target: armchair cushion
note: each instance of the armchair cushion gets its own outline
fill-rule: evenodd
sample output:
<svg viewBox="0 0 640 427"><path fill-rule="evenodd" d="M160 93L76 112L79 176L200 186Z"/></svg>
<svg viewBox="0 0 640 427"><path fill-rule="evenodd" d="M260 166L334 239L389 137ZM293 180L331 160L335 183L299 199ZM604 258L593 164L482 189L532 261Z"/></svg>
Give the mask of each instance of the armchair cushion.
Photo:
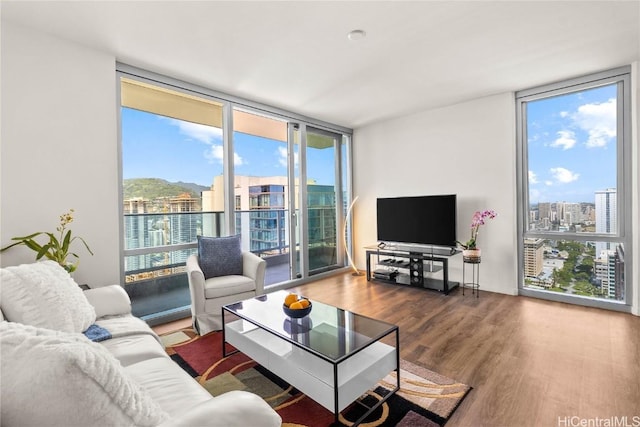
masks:
<svg viewBox="0 0 640 427"><path fill-rule="evenodd" d="M30 264L26 264L0 269L0 301L2 301L2 310L7 320L24 324L66 332L82 332L96 321L96 313L94 308L85 297L81 289L64 268L54 261L47 260Z"/></svg>
<svg viewBox="0 0 640 427"><path fill-rule="evenodd" d="M213 299L257 290L256 289L256 284L254 280L248 277L236 275L232 275L228 276L210 278L205 281L205 299Z"/></svg>
<svg viewBox="0 0 640 427"><path fill-rule="evenodd" d="M235 236L221 237L210 237L198 236L198 257L200 268L202 269L205 279L216 277L232 275L243 275L242 255L240 235Z"/></svg>

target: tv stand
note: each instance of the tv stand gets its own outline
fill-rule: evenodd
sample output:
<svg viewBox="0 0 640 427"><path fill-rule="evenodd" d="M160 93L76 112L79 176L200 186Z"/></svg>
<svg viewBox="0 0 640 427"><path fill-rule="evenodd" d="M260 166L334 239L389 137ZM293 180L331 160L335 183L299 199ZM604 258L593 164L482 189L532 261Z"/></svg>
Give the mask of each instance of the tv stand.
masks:
<svg viewBox="0 0 640 427"><path fill-rule="evenodd" d="M459 282L449 282L448 277L448 258L459 253L461 251L438 248L415 247L408 245L387 245L383 247L375 246L366 246L366 271L367 281L376 280L383 282L435 290L447 294L458 286ZM442 271L442 280L425 277L425 273L436 273Z"/></svg>

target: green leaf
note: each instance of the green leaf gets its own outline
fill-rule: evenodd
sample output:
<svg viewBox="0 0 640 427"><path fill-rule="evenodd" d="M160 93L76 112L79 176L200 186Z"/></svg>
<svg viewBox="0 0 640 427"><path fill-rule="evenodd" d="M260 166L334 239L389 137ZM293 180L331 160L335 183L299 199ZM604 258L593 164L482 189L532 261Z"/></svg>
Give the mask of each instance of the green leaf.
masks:
<svg viewBox="0 0 640 427"><path fill-rule="evenodd" d="M24 243L27 247L36 252L39 252L42 248L42 246L35 241L30 239L26 240L24 240Z"/></svg>
<svg viewBox="0 0 640 427"><path fill-rule="evenodd" d="M62 246L62 250L65 254L68 251L71 240L72 242L71 235L71 230L68 230L68 231L65 236L64 239Z"/></svg>
<svg viewBox="0 0 640 427"><path fill-rule="evenodd" d="M32 239L32 238L41 234L46 234L43 232L38 232L22 237L15 237L10 240L25 240Z"/></svg>
<svg viewBox="0 0 640 427"><path fill-rule="evenodd" d="M48 244L44 246L38 251L38 252L36 256L36 260L38 260L42 258L48 251L50 249L50 245Z"/></svg>
<svg viewBox="0 0 640 427"><path fill-rule="evenodd" d="M94 254L89 247L85 240L81 237L76 236L74 239L77 238L81 240L89 253L92 255L94 255Z"/></svg>

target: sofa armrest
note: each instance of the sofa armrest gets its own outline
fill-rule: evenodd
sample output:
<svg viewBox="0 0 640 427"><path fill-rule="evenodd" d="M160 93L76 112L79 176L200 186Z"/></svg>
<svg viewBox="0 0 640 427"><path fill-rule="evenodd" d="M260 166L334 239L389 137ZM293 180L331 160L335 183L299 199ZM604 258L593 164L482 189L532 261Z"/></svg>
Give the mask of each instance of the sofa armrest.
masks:
<svg viewBox="0 0 640 427"><path fill-rule="evenodd" d="M243 275L249 277L255 281L256 285L256 295L264 295L264 285L266 265L266 261L253 253L245 250L242 254L243 258Z"/></svg>
<svg viewBox="0 0 640 427"><path fill-rule="evenodd" d="M129 297L125 290L119 285L112 285L86 290L83 292L89 303L94 307L96 314L96 318L99 318L110 315L122 315L131 313L131 302Z"/></svg>
<svg viewBox="0 0 640 427"><path fill-rule="evenodd" d="M164 422L159 427L177 427L208 426L241 427L251 426L270 427L280 427L282 421L280 416L261 398L255 394L243 391L230 391L203 403L197 405L179 418L173 418Z"/></svg>

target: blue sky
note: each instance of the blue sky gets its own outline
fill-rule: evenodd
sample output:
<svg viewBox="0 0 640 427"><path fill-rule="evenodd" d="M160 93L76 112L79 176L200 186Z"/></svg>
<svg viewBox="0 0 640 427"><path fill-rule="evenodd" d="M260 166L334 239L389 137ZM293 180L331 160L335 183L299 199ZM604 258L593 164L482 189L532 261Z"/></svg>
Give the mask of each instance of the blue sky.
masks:
<svg viewBox="0 0 640 427"><path fill-rule="evenodd" d="M527 118L529 174L529 189L530 203L563 201L572 202L594 202L594 191L616 187L616 85L611 85L527 103Z"/></svg>
<svg viewBox="0 0 640 427"><path fill-rule="evenodd" d="M214 176L222 174L222 131L216 128L173 119L122 107L122 126L123 178L161 178L171 182L191 182L210 187ZM240 133L236 133L234 140L235 146L234 161L236 174L256 176L286 176L286 143ZM318 150L310 149L307 157L308 177L316 180L318 184L333 185L335 181L333 172L334 153L332 149Z"/></svg>

